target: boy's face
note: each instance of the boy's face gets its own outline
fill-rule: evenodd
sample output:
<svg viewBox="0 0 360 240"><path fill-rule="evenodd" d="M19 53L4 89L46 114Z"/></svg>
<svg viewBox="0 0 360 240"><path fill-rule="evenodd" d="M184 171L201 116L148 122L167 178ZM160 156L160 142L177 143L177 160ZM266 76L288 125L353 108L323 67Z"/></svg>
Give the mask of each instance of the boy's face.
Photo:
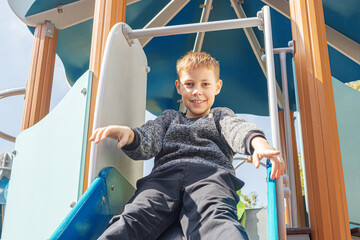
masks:
<svg viewBox="0 0 360 240"><path fill-rule="evenodd" d="M184 70L180 72L180 79L175 82L178 94L182 95L182 100L187 109L186 117L191 118L196 118L204 116L209 114L211 108L214 102L216 95L220 92L222 85L222 81L216 79L215 75L213 70L203 67L199 67L201 68L191 69L187 71Z"/></svg>

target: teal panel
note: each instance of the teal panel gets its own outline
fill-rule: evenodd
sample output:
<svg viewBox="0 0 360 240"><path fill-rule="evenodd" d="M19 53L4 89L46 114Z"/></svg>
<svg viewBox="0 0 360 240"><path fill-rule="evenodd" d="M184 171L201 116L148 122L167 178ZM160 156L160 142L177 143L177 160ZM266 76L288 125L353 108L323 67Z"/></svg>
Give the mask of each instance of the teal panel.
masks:
<svg viewBox="0 0 360 240"><path fill-rule="evenodd" d="M88 135L89 121L90 112L91 100L91 94L87 94L86 100L85 119L83 129L83 141L81 159L81 163L79 180L78 195L78 199L82 196L83 192L84 176L86 157L87 141L89 137ZM89 70L87 93L91 93L92 91L92 86L93 74L94 73Z"/></svg>
<svg viewBox="0 0 360 240"><path fill-rule="evenodd" d="M109 204L110 213L115 214L120 214L123 210L126 204L135 193L135 189L129 181L115 168L110 168L110 167L103 170L99 175L104 179L105 179L107 192L107 196Z"/></svg>
<svg viewBox="0 0 360 240"><path fill-rule="evenodd" d="M12 173L9 185L7 202L2 239L12 240L25 239L48 239L70 210L70 204L78 200L78 190L83 140L83 136L87 97L82 91L88 85L89 72L86 72L76 83L62 100L47 116L34 126L22 132L17 138L15 146L16 154L14 159Z"/></svg>
<svg viewBox="0 0 360 240"><path fill-rule="evenodd" d="M336 111L339 135L341 152L343 167L347 202L350 222L360 224L360 190L359 186L360 180L360 160L359 156L360 142L360 129L359 125L360 113L360 92L357 91L347 86L333 77L333 87Z"/></svg>

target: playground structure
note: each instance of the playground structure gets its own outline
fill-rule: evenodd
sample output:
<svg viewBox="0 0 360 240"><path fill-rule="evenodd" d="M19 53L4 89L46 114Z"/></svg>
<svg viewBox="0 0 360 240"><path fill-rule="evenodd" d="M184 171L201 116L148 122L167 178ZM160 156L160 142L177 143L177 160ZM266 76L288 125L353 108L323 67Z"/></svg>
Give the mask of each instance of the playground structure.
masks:
<svg viewBox="0 0 360 240"><path fill-rule="evenodd" d="M13 230L17 211L32 218L34 223L48 223L46 234L40 229L32 229L34 240L39 236L49 237L70 210L69 202L77 202L94 181L104 167L114 166L132 187L143 172L141 165L125 158L121 153L108 150L115 147L114 143L108 143L96 149L87 142L88 135L98 126L114 124L140 125L144 120L145 108L155 113L169 107L174 108L169 102L170 97L164 95L149 74L146 88L146 76L150 69L157 76L162 75L157 69L163 62L152 64L152 52L149 40L156 35L153 31L179 33L179 28L174 32L174 27L158 27L166 24L186 5L194 2L173 0L142 30L133 30L125 25L118 25L117 22L125 22L126 1L82 1L57 6L41 13L31 14L23 19L29 26L36 26L34 34L36 38L32 64L34 73L30 74L25 103L23 131L16 139L15 156L6 205L4 228L4 239L15 239L20 233ZM340 153L341 139L346 139L344 124L338 119L347 114L342 104L334 110L343 95L336 96L331 89L338 85L344 95L358 97L357 93L348 90L335 80L332 86L326 42L325 28L321 4L312 2L289 1L294 47L272 50L271 32L264 38L266 57L262 57L262 50L254 32L248 28L244 29L260 66L258 73L263 71L268 78L269 102L274 145L287 153L288 162L297 155L297 151L291 153L294 130L290 116L291 102L287 104L286 80L292 60L284 60L285 52L294 52L294 66L297 78L297 95L301 117L307 185L311 235L313 239L350 239L349 218L354 230L360 222L356 214L359 210L355 202L359 192L351 188L359 177L349 170L354 163L345 162L342 148ZM68 81L73 84L71 91L51 113L47 114L54 59L57 39L63 29L74 27L83 28L93 16L92 46L88 71L81 72L81 77L69 70ZM304 227L304 208L296 197L299 186L295 161L293 165L289 164L289 173L292 201L286 200L288 218L287 223L294 227ZM49 191L19 208L25 197L33 194L34 188L26 184L26 170L34 166L40 166L48 172L33 180ZM205 1L200 24L178 26L183 29L195 28L189 32L198 32L193 50L200 51L206 26L215 26L215 21L205 25L213 1ZM277 182L279 226L279 238L285 240L286 236L282 180ZM65 144L60 136L58 142L53 141L44 152L41 147L53 138L43 132L48 127L57 128L59 137L63 128L73 133L74 138ZM283 91L276 84L272 52L280 52ZM69 23L61 19L44 22L53 14L57 16L84 7L83 13ZM263 26L266 34L266 11L252 19L253 24L246 27ZM108 50L111 32L124 41L116 50ZM231 1L234 11L239 18L245 17L239 1ZM116 95L100 94L110 88L129 91ZM277 104L283 109L284 123L279 125ZM219 102L237 110L237 106L224 98ZM356 44L354 52L347 54L359 65L355 50L360 51ZM350 173L352 181L344 183L343 166L345 175ZM129 9L127 15L131 14L130 7L142 2L128 1ZM216 22L239 24L247 21L240 20ZM278 135L282 131L286 133L282 144ZM43 214L38 214L38 208L52 210ZM39 7L41 1L35 1L31 8ZM58 155L62 148L69 150L63 155ZM28 146L32 139L37 139L37 144ZM8 2L15 9L17 0ZM106 85L106 80L121 78ZM120 110L114 114L112 103ZM179 57L172 54L166 60ZM185 39L175 40L178 45ZM42 183L44 179L49 179L48 184ZM222 24L216 30L225 29ZM94 194L104 202L102 196ZM125 197L119 203L127 202ZM345 159L355 157L350 154ZM45 164L40 159L48 159ZM68 174L64 180L64 170ZM110 58L119 58L118 62ZM333 205L340 207L334 210ZM139 104L134 107L130 103ZM122 84L128 84L124 89ZM118 54L111 57L114 52ZM108 160L95 160L101 158Z"/></svg>

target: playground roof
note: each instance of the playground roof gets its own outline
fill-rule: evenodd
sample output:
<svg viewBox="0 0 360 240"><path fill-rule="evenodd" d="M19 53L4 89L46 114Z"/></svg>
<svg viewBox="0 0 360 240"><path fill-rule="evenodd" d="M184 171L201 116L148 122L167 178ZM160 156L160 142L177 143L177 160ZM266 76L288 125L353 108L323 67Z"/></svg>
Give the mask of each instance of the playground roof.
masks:
<svg viewBox="0 0 360 240"><path fill-rule="evenodd" d="M267 96L267 86L264 74L242 29L206 33L202 50L208 52L220 62L221 70L221 79L225 82L222 91L217 97L215 106L226 106L231 108L236 112L264 115L268 115ZM64 64L68 81L71 85L88 69L90 52L94 0L7 0L13 10L29 27L32 32L36 24L50 19L59 30L57 53ZM360 1L352 0L339 1L335 0L323 0L323 4L329 49L329 53L332 75L344 83L360 79ZM174 82L176 78L175 65L178 58L193 49L196 34L172 36L153 38L144 48L151 71L148 75L147 109L156 114L167 108L178 109L180 96L175 91ZM274 48L288 47L288 42L292 40L288 6L288 1L284 0L271 1L263 0L246 0L241 5L248 17L254 17L264 4L269 4L272 8L271 14ZM141 0L128 0L126 23L133 29L140 29L146 25L171 1ZM175 25L199 22L203 9L204 0L191 0L185 6L167 25ZM238 18L229 0L214 0L208 21L224 20ZM295 95L291 55L287 56L287 72L288 76L291 108L295 110ZM279 58L275 55L276 67L276 77L281 88L281 80ZM263 34L260 30L254 28L254 32L261 46L264 47ZM72 9L76 9L75 14L70 14Z"/></svg>

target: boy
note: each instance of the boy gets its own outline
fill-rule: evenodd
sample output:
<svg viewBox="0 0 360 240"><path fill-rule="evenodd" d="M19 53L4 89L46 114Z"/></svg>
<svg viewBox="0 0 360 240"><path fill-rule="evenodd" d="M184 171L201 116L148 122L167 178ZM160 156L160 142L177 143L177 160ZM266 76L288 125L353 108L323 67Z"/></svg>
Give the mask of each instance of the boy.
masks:
<svg viewBox="0 0 360 240"><path fill-rule="evenodd" d="M108 228L99 239L156 239L175 221L180 220L182 230L187 239L247 239L247 235L237 219L236 210L236 205L239 200L236 192L245 184L235 176L232 160L235 153L252 154L255 167L259 167L259 161L264 157L269 158L273 165L272 178L279 177L283 174L285 166L284 162L279 156L280 152L272 148L265 139L263 132L253 124L246 122L235 115L229 108L217 108L211 109L216 96L221 90L222 82L219 78L219 63L207 53L196 53L190 52L177 61L177 70L178 78L175 82L177 92L182 96L182 100L187 109L186 113L170 110L165 111L153 121L149 121L141 127L132 129L125 126L110 126L95 130L90 140L98 143L108 137L119 140L118 146L129 156L134 159L147 159L155 157L154 167L151 173L137 182L137 190L134 196L126 206L122 214L113 218Z"/></svg>

